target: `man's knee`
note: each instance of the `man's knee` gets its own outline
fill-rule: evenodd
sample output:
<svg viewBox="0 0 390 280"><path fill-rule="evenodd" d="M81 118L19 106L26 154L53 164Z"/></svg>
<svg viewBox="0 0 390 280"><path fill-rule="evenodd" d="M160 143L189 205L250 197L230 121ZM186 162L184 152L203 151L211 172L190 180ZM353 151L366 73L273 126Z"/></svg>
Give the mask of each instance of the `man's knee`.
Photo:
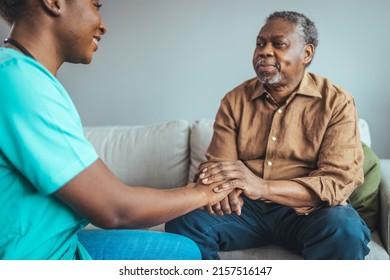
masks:
<svg viewBox="0 0 390 280"><path fill-rule="evenodd" d="M357 237L360 238L364 237L369 239L369 230L364 222L360 217L356 211L349 205L343 206L329 207L325 208L322 217L323 226L329 231L332 232L336 236L341 236L353 238Z"/></svg>
<svg viewBox="0 0 390 280"><path fill-rule="evenodd" d="M342 259L362 259L369 251L367 245L370 240L370 231L354 209L349 205L345 206L329 207L321 210L320 213L316 213L317 218L312 237L309 242L314 250L305 250L310 254L315 253L309 258ZM321 255L317 253L321 251Z"/></svg>

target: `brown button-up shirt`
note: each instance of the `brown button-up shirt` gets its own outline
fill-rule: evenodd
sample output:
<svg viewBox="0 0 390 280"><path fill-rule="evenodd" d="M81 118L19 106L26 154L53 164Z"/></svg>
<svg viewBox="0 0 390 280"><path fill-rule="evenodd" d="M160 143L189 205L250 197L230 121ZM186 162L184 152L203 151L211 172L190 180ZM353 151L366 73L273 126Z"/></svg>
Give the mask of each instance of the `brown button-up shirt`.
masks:
<svg viewBox="0 0 390 280"><path fill-rule="evenodd" d="M348 93L328 80L310 73L306 72L297 90L287 100L284 104L278 104L258 80L254 78L245 82L227 94L222 100L214 125L214 132L211 143L206 154L208 161L240 160L255 174L266 180L291 180L299 183L313 190L328 205L344 205L349 196L363 181L363 152L358 129L356 108L353 97ZM303 214L315 210L314 208L301 207L295 209L298 214Z"/></svg>

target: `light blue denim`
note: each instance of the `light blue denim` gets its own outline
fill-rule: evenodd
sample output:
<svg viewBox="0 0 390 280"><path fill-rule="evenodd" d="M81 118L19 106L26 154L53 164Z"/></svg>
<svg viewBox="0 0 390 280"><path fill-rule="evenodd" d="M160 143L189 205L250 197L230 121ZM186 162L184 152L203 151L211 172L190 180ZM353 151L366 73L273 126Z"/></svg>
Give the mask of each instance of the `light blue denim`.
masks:
<svg viewBox="0 0 390 280"><path fill-rule="evenodd" d="M186 237L170 233L142 230L83 230L78 233L78 237L80 242L85 248L94 260L198 260L202 258L198 247L193 241Z"/></svg>

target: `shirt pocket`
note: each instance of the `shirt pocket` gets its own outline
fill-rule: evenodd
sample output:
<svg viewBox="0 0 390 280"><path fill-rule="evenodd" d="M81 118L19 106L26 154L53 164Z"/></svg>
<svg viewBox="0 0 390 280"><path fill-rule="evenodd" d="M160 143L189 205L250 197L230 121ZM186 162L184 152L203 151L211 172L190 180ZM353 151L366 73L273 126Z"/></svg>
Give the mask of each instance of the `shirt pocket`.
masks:
<svg viewBox="0 0 390 280"><path fill-rule="evenodd" d="M318 155L324 134L324 130L322 125L318 122L311 120L306 119L302 122L298 123L295 131L291 131L292 137L295 141L294 142L295 149L293 148L295 152L297 158L306 161L312 161L316 160Z"/></svg>
<svg viewBox="0 0 390 280"><path fill-rule="evenodd" d="M239 159L244 160L252 160L256 159L263 158L265 153L264 148L266 146L264 142L265 140L261 137L257 135L252 134L243 132L239 134L237 140L238 149L238 153Z"/></svg>

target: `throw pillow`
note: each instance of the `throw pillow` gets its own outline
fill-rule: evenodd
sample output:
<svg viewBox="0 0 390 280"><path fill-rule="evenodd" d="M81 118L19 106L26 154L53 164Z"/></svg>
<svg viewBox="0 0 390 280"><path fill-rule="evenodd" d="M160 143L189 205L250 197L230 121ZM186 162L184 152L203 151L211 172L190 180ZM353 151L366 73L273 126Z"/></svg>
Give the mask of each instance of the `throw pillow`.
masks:
<svg viewBox="0 0 390 280"><path fill-rule="evenodd" d="M362 143L364 152L364 180L363 184L356 189L351 195L349 199L350 203L354 207L361 217L366 223L372 232L373 231L378 221L379 215L379 199L378 195L379 191L379 186L381 178L381 174L380 161L373 151L366 144Z"/></svg>

